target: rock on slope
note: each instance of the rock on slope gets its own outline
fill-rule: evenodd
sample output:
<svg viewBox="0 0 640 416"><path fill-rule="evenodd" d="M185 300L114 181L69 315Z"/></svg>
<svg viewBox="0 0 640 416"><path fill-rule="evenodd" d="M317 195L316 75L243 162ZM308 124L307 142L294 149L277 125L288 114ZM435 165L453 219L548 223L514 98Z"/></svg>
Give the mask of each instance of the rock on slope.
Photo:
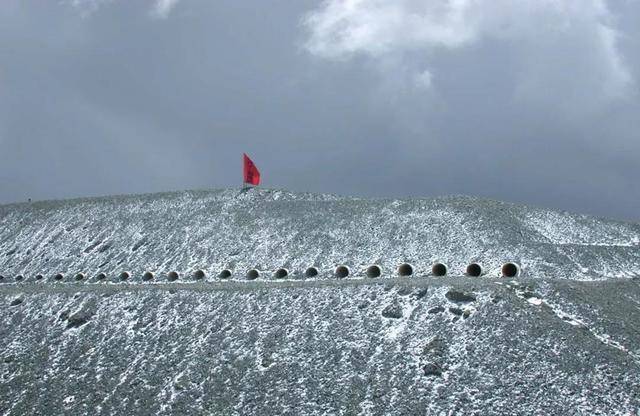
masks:
<svg viewBox="0 0 640 416"><path fill-rule="evenodd" d="M244 192L226 190L0 206L0 391L0 414L254 414L360 414L364 415L409 414L636 414L640 409L640 266L640 226L471 198L390 201L342 198L264 190ZM522 274L513 280L498 277L501 262L508 260L522 264ZM475 260L487 266L488 274L478 278L461 276L467 262ZM401 262L411 262L417 271L413 277L397 277L394 269ZM450 276L428 276L432 261L447 262ZM348 264L355 273L339 280L331 273L337 264ZM382 266L382 277L365 278L363 269L374 262ZM292 273L287 279L276 279L271 271L286 266ZM258 280L246 280L244 273L253 266L262 272ZM302 271L313 264L321 273L313 279L303 276ZM225 267L234 273L228 280L215 277ZM165 273L176 270L180 279L169 282ZM207 272L202 280L191 276L196 268ZM126 282L117 278L124 269L132 273ZM146 270L156 272L151 281L141 279ZM73 276L80 271L87 277L77 282ZM101 271L108 278L96 280Z"/></svg>

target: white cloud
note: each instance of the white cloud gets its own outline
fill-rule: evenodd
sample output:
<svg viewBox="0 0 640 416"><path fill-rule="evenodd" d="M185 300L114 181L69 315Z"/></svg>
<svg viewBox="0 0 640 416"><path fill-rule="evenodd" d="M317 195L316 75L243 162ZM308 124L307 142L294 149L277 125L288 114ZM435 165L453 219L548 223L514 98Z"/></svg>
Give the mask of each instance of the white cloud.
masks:
<svg viewBox="0 0 640 416"><path fill-rule="evenodd" d="M456 47L467 43L477 36L477 29L469 17L468 2L457 0L447 2L437 1L397 0L393 2L381 0L330 0L325 2L322 8L308 15L305 21L311 33L307 46L312 53L322 56L333 58L358 53L363 53L375 56L394 51L418 49L441 46Z"/></svg>
<svg viewBox="0 0 640 416"><path fill-rule="evenodd" d="M426 70L422 72L417 74L416 75L414 79L416 85L422 88L430 88L432 83L432 76L430 72Z"/></svg>
<svg viewBox="0 0 640 416"><path fill-rule="evenodd" d="M321 58L336 60L364 56L376 63L392 55L404 68L414 65L413 80L423 86L432 85L432 73L437 80L437 59L448 53L463 53L469 48L485 42L495 42L497 49L510 47L520 66L517 94L541 94L541 91L565 86L576 93L573 99L588 96L598 99L623 96L632 80L617 45L618 32L605 0L328 0L317 9L308 14L303 21L308 33L305 46L310 53ZM426 71L423 62L415 63L415 55L421 55L427 63Z"/></svg>
<svg viewBox="0 0 640 416"><path fill-rule="evenodd" d="M80 10L83 16L89 15L97 11L101 7L106 4L114 2L116 0L66 0L66 3ZM150 15L155 18L163 19L167 18L180 0L152 0L151 3Z"/></svg>
<svg viewBox="0 0 640 416"><path fill-rule="evenodd" d="M68 4L77 9L78 9L83 16L88 16L95 12L102 6L107 3L114 1L112 0L66 0L66 4Z"/></svg>
<svg viewBox="0 0 640 416"><path fill-rule="evenodd" d="M152 16L163 19L168 17L173 9L177 4L179 0L156 0L155 4L152 10Z"/></svg>

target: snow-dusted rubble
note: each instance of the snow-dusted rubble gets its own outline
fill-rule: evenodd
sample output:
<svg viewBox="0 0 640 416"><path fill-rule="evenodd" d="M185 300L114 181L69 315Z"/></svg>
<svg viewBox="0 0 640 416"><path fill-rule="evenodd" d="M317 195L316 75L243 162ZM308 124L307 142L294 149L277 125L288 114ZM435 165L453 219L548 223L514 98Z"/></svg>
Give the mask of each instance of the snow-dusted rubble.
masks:
<svg viewBox="0 0 640 416"><path fill-rule="evenodd" d="M635 415L640 411L640 226L631 224L465 197L424 200L369 200L268 190L222 190L9 205L0 207L0 386L0 415L46 414L85 415L107 414L340 415L521 415L546 414ZM523 273L514 279L499 278L501 263L514 260ZM467 263L479 261L489 273L477 278L462 276ZM435 261L447 263L450 275L441 278L428 275ZM415 276L398 278L395 268L405 261L415 266ZM348 265L353 275L339 280L332 274L338 264ZM383 268L380 278L366 277L365 268L374 263ZM318 277L303 276L309 265L318 267ZM283 267L291 274L278 280L272 273ZM253 267L261 272L254 281L244 276ZM233 272L229 279L217 277L224 268ZM168 271L178 271L179 279L169 280ZM119 279L122 271L131 272L128 280ZM206 273L200 280L194 276L196 269Z"/></svg>
<svg viewBox="0 0 640 416"><path fill-rule="evenodd" d="M462 197L415 200L370 200L254 189L245 192L236 190L187 192L8 205L0 206L0 274L9 279L21 274L27 281L40 274L49 279L59 272L72 279L79 271L93 278L101 271L113 279L128 270L137 282L147 270L163 279L170 270L188 276L200 268L212 279L226 268L233 272L233 278L244 279L247 269L258 268L262 278L271 279L274 271L282 267L289 269L293 278L302 278L305 268L314 265L321 271L319 278L332 278L334 267L344 263L357 275L364 276L366 267L375 262L383 267L383 276L394 274L399 263L408 262L414 265L418 274L428 274L435 261L446 262L452 275L462 275L468 262L480 261L490 276L499 277L502 262L514 261L521 265L523 276L593 280L640 275L640 225L631 224L492 201Z"/></svg>

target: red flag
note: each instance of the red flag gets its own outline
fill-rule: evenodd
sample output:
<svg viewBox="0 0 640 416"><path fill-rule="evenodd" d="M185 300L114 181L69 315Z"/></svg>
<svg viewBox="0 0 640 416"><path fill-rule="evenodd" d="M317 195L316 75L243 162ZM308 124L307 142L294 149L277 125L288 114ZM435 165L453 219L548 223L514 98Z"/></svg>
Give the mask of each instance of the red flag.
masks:
<svg viewBox="0 0 640 416"><path fill-rule="evenodd" d="M244 184L250 184L255 186L259 185L260 181L260 173L259 171L251 159L245 154L243 154L243 166Z"/></svg>

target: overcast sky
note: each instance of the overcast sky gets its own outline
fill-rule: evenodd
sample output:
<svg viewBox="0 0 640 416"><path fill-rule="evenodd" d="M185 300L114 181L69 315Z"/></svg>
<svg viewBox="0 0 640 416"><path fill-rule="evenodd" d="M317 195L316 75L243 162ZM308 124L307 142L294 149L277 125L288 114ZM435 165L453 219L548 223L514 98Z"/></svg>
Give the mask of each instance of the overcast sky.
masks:
<svg viewBox="0 0 640 416"><path fill-rule="evenodd" d="M295 0L262 2L193 0L2 0L0 7L0 202L188 189L240 187L242 153L247 151L261 170L265 187L360 196L395 197L467 194L637 221L640 217L640 0L331 0L327 1Z"/></svg>

